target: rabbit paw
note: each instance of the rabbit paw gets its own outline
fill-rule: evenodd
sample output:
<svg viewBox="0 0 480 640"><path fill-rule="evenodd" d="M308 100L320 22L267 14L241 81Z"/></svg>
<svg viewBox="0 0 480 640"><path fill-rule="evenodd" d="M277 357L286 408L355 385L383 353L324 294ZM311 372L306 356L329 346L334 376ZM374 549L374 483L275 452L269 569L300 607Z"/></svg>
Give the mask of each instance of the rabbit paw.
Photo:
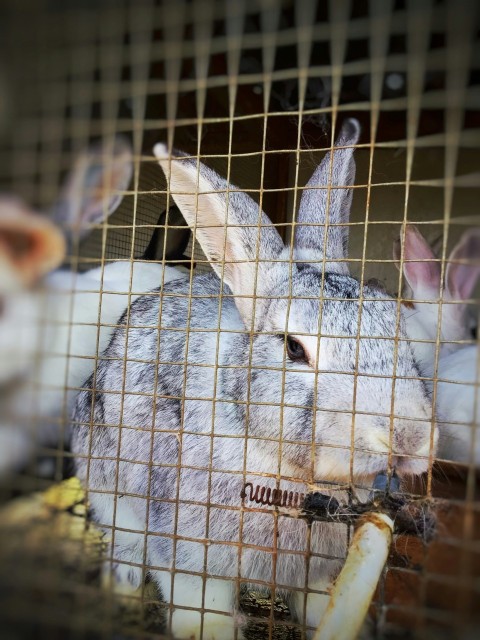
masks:
<svg viewBox="0 0 480 640"><path fill-rule="evenodd" d="M137 591L143 582L142 568L133 567L127 564L121 563L114 563L112 567L111 563L106 563L102 575L102 587L107 590L119 595L130 595Z"/></svg>
<svg viewBox="0 0 480 640"><path fill-rule="evenodd" d="M235 636L235 619L230 616L212 613L205 613L203 617L203 631L201 627L201 612L176 609L173 614L171 631L176 639L181 640L234 640Z"/></svg>

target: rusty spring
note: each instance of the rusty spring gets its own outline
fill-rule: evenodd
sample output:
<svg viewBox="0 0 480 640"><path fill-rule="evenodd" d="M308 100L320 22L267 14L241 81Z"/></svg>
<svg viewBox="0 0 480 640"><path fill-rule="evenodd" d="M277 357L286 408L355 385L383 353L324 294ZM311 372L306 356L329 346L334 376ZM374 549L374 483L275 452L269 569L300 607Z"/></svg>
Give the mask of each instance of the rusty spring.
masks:
<svg viewBox="0 0 480 640"><path fill-rule="evenodd" d="M250 481L244 485L241 494L241 498L244 499L248 497L248 501L267 506L276 506L288 508L302 508L305 498L305 494L303 493L279 489L256 485L255 487ZM246 494L249 488L249 495Z"/></svg>
<svg viewBox="0 0 480 640"><path fill-rule="evenodd" d="M436 530L435 502L438 508L439 502L423 498L410 498L399 491L400 486L398 478L395 474L389 479L385 473L381 473L376 476L368 501L362 503L340 504L335 497L318 492L303 493L278 489L257 485L250 482L245 483L240 494L242 500L247 499L251 502L267 506L274 506L301 510L300 517L305 519L309 522L319 521L341 523L353 525L368 512L383 512L389 514L395 523L395 532L419 536L428 541L434 537Z"/></svg>

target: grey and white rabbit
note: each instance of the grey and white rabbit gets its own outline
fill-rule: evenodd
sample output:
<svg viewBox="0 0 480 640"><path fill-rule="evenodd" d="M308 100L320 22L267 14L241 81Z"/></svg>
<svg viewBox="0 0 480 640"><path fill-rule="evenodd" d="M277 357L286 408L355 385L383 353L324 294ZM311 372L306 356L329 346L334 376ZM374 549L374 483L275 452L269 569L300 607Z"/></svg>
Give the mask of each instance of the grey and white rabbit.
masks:
<svg viewBox="0 0 480 640"><path fill-rule="evenodd" d="M78 387L93 370L96 356L107 345L116 323L129 303L128 291L133 294L131 300L166 281L180 275L176 270L167 267L164 274L162 265L142 262L115 262L81 273L58 268L64 259L67 243L71 243L75 232L80 237L85 236L93 224L101 222L117 208L131 178L133 166L131 150L128 142L119 136L110 148L97 144L80 154L53 209L53 220L34 211L18 199L8 196L0 198L0 476L27 463L37 444L54 446L63 430L58 422L66 407L70 407Z"/></svg>
<svg viewBox="0 0 480 640"><path fill-rule="evenodd" d="M440 347L438 355L437 380L435 402L439 431L438 458L480 464L480 358L478 344L464 345L471 339L466 302L471 297L480 274L480 228L472 228L465 231L451 253L445 271L445 286L441 288L441 267L429 244L415 226L409 225L405 229L404 260L413 262L403 262L403 272L411 290L410 296L414 300L412 309L406 309L407 331L418 359L421 373L432 379L426 383L433 393L438 323L440 319ZM401 245L399 240L394 247L394 257L399 260ZM441 296L443 302L440 311L438 301ZM417 338L429 342L416 342Z"/></svg>
<svg viewBox="0 0 480 640"><path fill-rule="evenodd" d="M355 170L353 152L359 136L359 122L349 119L343 126L332 154L328 153L303 191L295 231L293 255L258 204L204 165L179 153L170 158L163 144L153 149L168 179L170 192L195 234L216 273L193 277L192 283L179 281L166 284L161 300L143 296L133 304L122 328L117 328L94 374L78 397L73 414L73 443L77 473L86 487L95 521L106 529L111 542L112 576L117 589L139 587L147 570L168 604L168 625L176 638L232 639L241 619L235 615L239 581L264 589L272 585L287 598L298 622L316 626L326 601L325 590L345 554L346 532L342 527L313 524L310 541L304 521L242 508L241 491L245 481L304 492L317 481L362 482L387 467L389 451L399 474L419 474L427 470L431 446L436 440L431 407L402 326L396 343L396 302L375 288L363 287L349 275L346 259L347 229Z"/></svg>

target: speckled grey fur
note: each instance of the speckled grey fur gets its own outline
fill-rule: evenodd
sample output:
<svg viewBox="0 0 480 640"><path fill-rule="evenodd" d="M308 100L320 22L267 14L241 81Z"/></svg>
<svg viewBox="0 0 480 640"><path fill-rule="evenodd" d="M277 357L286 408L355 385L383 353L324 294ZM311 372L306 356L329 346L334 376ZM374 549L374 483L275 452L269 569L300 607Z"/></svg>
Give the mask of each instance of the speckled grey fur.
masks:
<svg viewBox="0 0 480 640"><path fill-rule="evenodd" d="M117 329L97 368L95 392L92 377L78 397L73 418L77 474L87 486L95 520L106 527L115 524L114 553L116 580L139 586L144 558L166 601L176 606L171 625L175 635L197 634L193 613L180 608L187 605L232 612L235 606L235 582L210 580L215 576L273 583L287 597L298 620L315 626L322 611L313 593L309 598L304 621L304 594L294 588L323 588L338 570L346 550L346 530L340 526L314 525L311 532L309 563L301 552L307 550L309 539L304 521L279 516L276 542L273 512L242 512L240 492L245 481L283 488L306 491L308 483L349 479L352 436L354 440L353 481L367 480L387 466L389 435L400 473L422 473L427 467L431 425L431 406L422 381L407 379L419 376L409 342L383 339L396 336L397 304L381 290L361 285L345 272L321 271L319 266L285 262L262 262L257 281L254 333L247 332L240 312L242 291L234 290L234 267L226 272L223 290L216 274L196 276L192 282L178 281L164 285L160 316L157 296L139 298L130 308L129 326ZM229 223L247 225L240 230L245 255L255 260L259 217L258 206L244 193L229 193ZM263 213L260 256L268 261L288 258L289 252ZM236 619L208 614L204 619L203 638L233 638L233 630L217 626ZM293 362L285 357L284 336L286 329L306 345L310 362ZM316 248L316 259L322 259L323 231L303 225L301 250ZM343 189L344 198L336 197L329 203L337 222L348 221L351 195ZM327 245L327 258L345 258L345 236L338 232ZM225 182L201 164L200 174L214 190L227 189ZM341 132L341 144L354 144L358 137L358 124L348 123ZM222 258L222 246L208 246L208 229L200 239L212 263ZM315 191L308 191L308 206L302 201L299 222L307 222ZM194 192L197 172L196 161L171 159L191 171ZM320 184L327 184L329 155L315 174ZM200 577L177 572L204 572L209 576L203 601ZM355 427L352 433L355 369L361 374L356 381ZM346 161L343 153L335 155L333 173L343 173L335 163ZM322 203L316 203L314 221L321 222ZM362 302L358 353L359 295L369 299ZM176 186L172 170L171 187L174 199ZM319 331L321 356L316 362ZM393 393L395 418L390 418ZM172 601L171 577L176 576ZM405 338L402 322L398 336ZM398 375L393 392L392 375ZM185 213L190 226L196 222ZM221 264L212 265L221 274Z"/></svg>

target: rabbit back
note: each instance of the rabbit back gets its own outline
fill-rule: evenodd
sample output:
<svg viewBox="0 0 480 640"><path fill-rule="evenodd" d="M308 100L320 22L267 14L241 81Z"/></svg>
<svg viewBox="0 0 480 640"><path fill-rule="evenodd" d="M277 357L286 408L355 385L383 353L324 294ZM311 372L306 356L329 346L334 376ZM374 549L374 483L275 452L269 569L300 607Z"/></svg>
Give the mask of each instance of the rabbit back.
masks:
<svg viewBox="0 0 480 640"><path fill-rule="evenodd" d="M438 457L468 463L471 458L472 443L474 434L472 430L476 430L473 457L475 464L480 464L480 388L478 384L479 374L479 354L477 345L472 345L461 349L440 359L438 365L438 376L440 380L437 384L436 406L438 415L440 435Z"/></svg>

